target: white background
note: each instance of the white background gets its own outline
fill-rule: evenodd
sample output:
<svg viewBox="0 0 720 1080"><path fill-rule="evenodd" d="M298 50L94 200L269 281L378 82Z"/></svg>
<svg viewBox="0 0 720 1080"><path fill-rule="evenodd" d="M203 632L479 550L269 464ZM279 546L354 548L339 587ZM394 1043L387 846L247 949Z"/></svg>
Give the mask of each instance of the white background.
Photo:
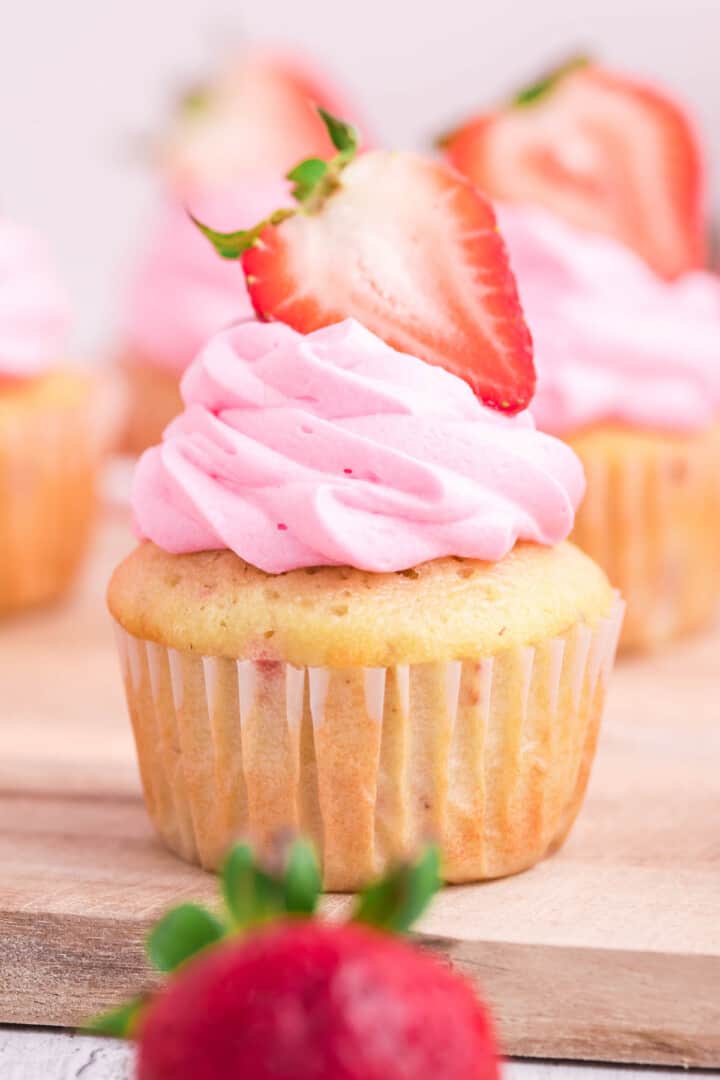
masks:
<svg viewBox="0 0 720 1080"><path fill-rule="evenodd" d="M720 167L720 0L359 0L152 0L0 0L0 210L42 228L49 236L75 303L79 344L98 351L109 344L123 270L131 256L153 188L141 146L160 126L178 90L208 70L225 49L244 40L297 45L326 64L363 105L377 138L397 146L418 146L472 106L492 101L554 61L582 48L612 63L660 79L683 96L697 114L714 162Z"/></svg>

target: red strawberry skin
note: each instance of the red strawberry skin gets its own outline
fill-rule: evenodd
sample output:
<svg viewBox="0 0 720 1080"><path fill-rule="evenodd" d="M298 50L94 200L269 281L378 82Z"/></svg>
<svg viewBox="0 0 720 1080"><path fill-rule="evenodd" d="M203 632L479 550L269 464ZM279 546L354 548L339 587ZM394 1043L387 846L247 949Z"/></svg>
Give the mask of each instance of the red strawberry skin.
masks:
<svg viewBox="0 0 720 1080"><path fill-rule="evenodd" d="M658 274L670 280L707 263L703 160L693 125L677 103L657 89L593 64L569 70L535 102L475 117L453 134L445 144L446 159L494 199L544 206L580 228L609 235L637 251Z"/></svg>
<svg viewBox="0 0 720 1080"><path fill-rule="evenodd" d="M377 1080L497 1080L499 1069L495 1044L486 1013L465 980L428 955L385 933L359 926L340 926L304 921L271 929L204 954L176 975L146 1015L140 1031L138 1080Z"/></svg>
<svg viewBox="0 0 720 1080"><path fill-rule="evenodd" d="M261 233L259 244L244 253L243 264L251 298L260 318L281 320L304 334L352 316L396 349L444 367L467 381L486 404L513 414L529 405L535 382L531 339L522 314L516 286L491 204L460 174L441 163L414 154L373 151L361 155L343 170L338 187L317 210L307 210Z"/></svg>

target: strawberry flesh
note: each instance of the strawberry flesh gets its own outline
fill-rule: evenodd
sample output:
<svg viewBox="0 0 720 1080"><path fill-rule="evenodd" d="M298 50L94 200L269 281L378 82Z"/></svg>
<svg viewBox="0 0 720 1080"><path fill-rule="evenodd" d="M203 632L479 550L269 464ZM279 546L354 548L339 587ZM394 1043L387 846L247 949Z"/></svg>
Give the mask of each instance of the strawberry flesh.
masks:
<svg viewBox="0 0 720 1080"><path fill-rule="evenodd" d="M259 243L242 255L249 293L260 318L283 321L304 334L352 316L393 347L443 367L467 381L485 404L512 414L528 406L535 386L531 339L524 320L507 255L490 203L453 169L413 154L376 151L361 155L342 171L338 187L319 207L302 209L293 217L261 232Z"/></svg>

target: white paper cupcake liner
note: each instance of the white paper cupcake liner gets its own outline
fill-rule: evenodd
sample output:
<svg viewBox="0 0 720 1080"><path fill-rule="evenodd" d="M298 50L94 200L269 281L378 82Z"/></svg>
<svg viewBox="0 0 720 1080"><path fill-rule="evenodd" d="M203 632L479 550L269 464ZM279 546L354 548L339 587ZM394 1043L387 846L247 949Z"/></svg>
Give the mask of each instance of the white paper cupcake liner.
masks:
<svg viewBox="0 0 720 1080"><path fill-rule="evenodd" d="M200 656L137 639L116 624L119 651L149 813L167 845L188 860L216 869L231 841L243 835L262 845L283 829L299 830L313 838L322 859L326 888L354 890L428 836L441 842L445 879L459 881L501 876L530 866L562 842L580 806L588 778L607 684L625 608L618 597L609 616L592 627L579 622L561 637L487 657L384 668L298 668L286 663Z"/></svg>

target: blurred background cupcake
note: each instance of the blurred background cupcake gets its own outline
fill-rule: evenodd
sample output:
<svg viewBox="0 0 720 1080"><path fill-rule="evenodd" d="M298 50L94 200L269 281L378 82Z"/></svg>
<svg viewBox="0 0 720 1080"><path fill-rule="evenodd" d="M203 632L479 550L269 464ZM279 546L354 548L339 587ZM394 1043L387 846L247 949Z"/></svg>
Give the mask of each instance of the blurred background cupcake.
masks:
<svg viewBox="0 0 720 1080"><path fill-rule="evenodd" d="M277 52L247 50L225 62L213 79L186 92L153 154L164 193L131 272L119 328L119 361L129 384L129 405L122 449L135 453L158 441L163 429L180 408L179 379L208 336L232 321L254 315L238 266L221 262L190 220L189 213L216 229L247 228L290 199L285 175L294 164L307 157L329 158L335 152L316 107L353 119L356 114L320 73L298 57Z"/></svg>
<svg viewBox="0 0 720 1080"><path fill-rule="evenodd" d="M98 392L93 378L75 366L68 355L69 307L42 241L32 232L0 217L0 616L60 597L70 583L86 547L95 508L95 484L101 445Z"/></svg>
<svg viewBox="0 0 720 1080"><path fill-rule="evenodd" d="M626 598L628 606L622 641L627 648L648 648L707 624L718 606L720 579L716 553L720 539L720 278L707 272L709 225L706 212L703 156L693 121L668 93L580 58L559 67L520 92L505 106L471 118L443 142L447 158L496 199L536 350L538 390L532 409L540 427L569 441L585 465L589 492L577 516L574 539L601 564Z"/></svg>
<svg viewBox="0 0 720 1080"><path fill-rule="evenodd" d="M533 338L539 377L533 412L540 428L566 439L584 463L589 491L577 515L573 539L600 563L627 600L628 607L622 643L627 648L649 648L709 623L720 599L720 288L718 277L698 270L670 283L656 276L634 252L604 237L581 233L543 211L504 207L500 215Z"/></svg>

